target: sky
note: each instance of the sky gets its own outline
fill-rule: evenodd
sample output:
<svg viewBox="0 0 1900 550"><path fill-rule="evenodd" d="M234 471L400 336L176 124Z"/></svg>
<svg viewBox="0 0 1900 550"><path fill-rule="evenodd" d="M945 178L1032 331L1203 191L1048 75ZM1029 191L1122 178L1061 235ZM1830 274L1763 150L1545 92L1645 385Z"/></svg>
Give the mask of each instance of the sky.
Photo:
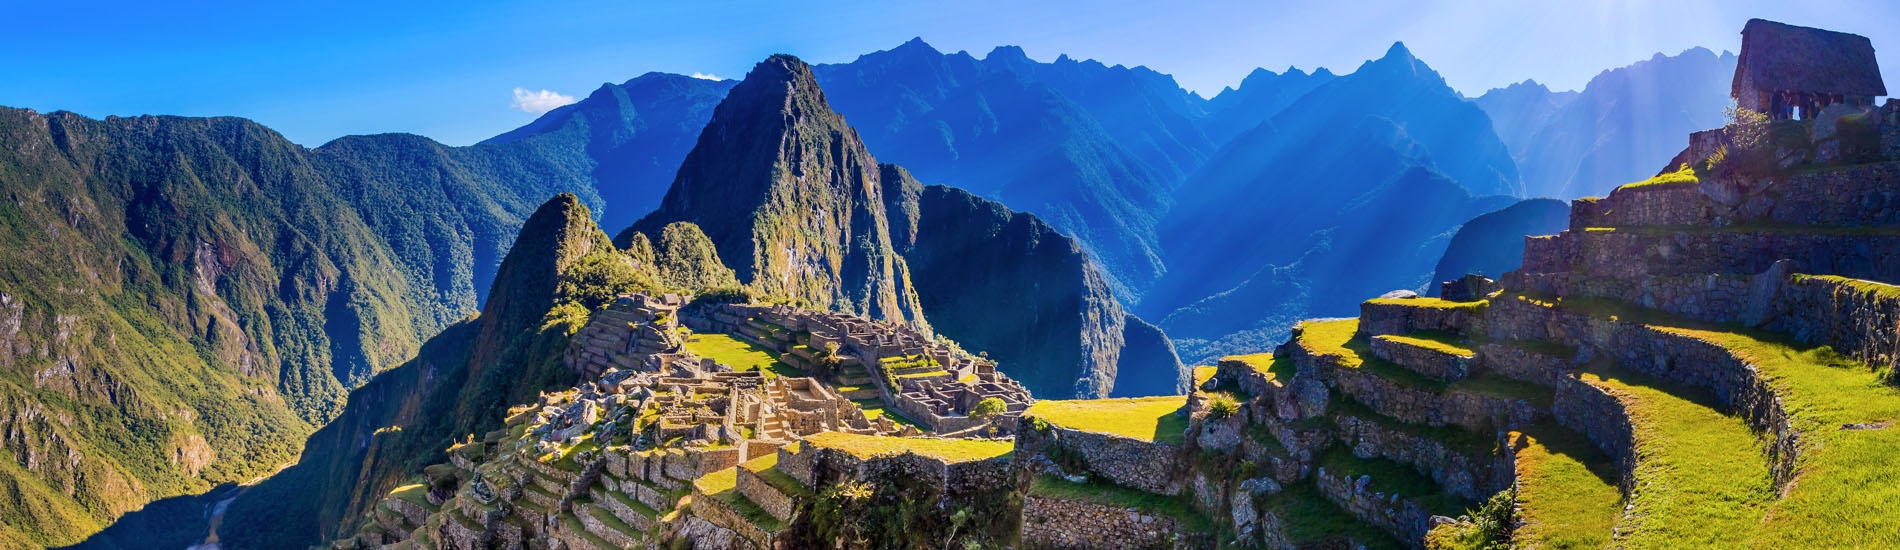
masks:
<svg viewBox="0 0 1900 550"><path fill-rule="evenodd" d="M403 0L307 2L97 2L89 0L0 0L0 105L93 116L155 114L249 117L277 130L298 144L314 147L343 135L400 132L421 134L451 145L468 145L532 121L537 113L651 70L734 79L771 53L791 53L814 63L842 62L919 37L944 52L966 50L980 57L999 45L1021 45L1034 60L1051 61L1061 54L1172 73L1183 87L1210 97L1256 68L1325 67L1344 74L1400 41L1468 97L1529 78L1557 89L1580 89L1600 71L1695 47L1735 51L1746 19L1758 17L1867 35L1881 54L1885 79L1900 87L1900 63L1883 52L1900 50L1900 4L1891 0L1779 1L1749 0L1426 1L1422 0L1191 2L1101 0L805 2L658 1L424 2Z"/></svg>

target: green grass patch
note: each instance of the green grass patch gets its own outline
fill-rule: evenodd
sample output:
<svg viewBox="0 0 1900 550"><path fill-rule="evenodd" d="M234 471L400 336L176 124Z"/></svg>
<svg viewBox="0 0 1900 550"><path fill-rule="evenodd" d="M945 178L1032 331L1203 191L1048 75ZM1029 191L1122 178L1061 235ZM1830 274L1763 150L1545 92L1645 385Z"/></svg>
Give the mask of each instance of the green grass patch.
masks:
<svg viewBox="0 0 1900 550"><path fill-rule="evenodd" d="M1433 426L1403 422L1381 414L1345 395L1334 395L1329 404L1329 414L1335 417L1348 416L1375 423L1387 429L1416 437L1440 442L1476 461L1493 456L1497 447L1497 438L1489 433L1482 433L1455 426Z"/></svg>
<svg viewBox="0 0 1900 550"><path fill-rule="evenodd" d="M1488 305L1488 301L1482 300L1467 302L1460 302L1428 297L1418 297L1414 298L1388 298L1367 300L1365 303L1371 304L1431 309L1449 310L1464 309L1475 313L1482 312Z"/></svg>
<svg viewBox="0 0 1900 550"><path fill-rule="evenodd" d="M742 463L740 467L758 476L762 481L788 496L798 498L811 496L811 491L800 482L794 478L776 468L778 453L769 453L763 456Z"/></svg>
<svg viewBox="0 0 1900 550"><path fill-rule="evenodd" d="M736 467L724 469L704 475L694 481L695 488L710 498L718 500L736 510L750 522L767 532L775 532L784 528L783 523L736 491Z"/></svg>
<svg viewBox="0 0 1900 550"><path fill-rule="evenodd" d="M1891 300L1900 300L1900 286L1865 280L1831 275L1813 275L1795 274L1794 279L1798 281L1807 280L1819 280L1849 287L1861 293Z"/></svg>
<svg viewBox="0 0 1900 550"><path fill-rule="evenodd" d="M430 503L427 497L429 490L428 484L423 483L416 483L398 487L390 492L389 496L416 504L431 512L439 511L440 506Z"/></svg>
<svg viewBox="0 0 1900 550"><path fill-rule="evenodd" d="M1187 419L1175 413L1185 405L1185 396L1164 396L1160 397L1099 399L1093 400L1039 400L1026 411L1025 416L1033 416L1056 426L1087 432L1114 434L1137 439L1178 445L1185 442L1185 433L1189 423Z"/></svg>
<svg viewBox="0 0 1900 550"><path fill-rule="evenodd" d="M1618 474L1608 456L1579 434L1547 423L1509 434L1515 454L1520 525L1513 533L1513 541L1518 547L1561 549L1594 549L1609 546L1616 521L1621 517L1623 500L1618 484Z"/></svg>
<svg viewBox="0 0 1900 550"><path fill-rule="evenodd" d="M1405 345L1432 350L1447 354L1465 357L1474 357L1476 352L1465 344L1462 338L1452 334L1436 331L1422 331L1404 335L1382 335L1373 337Z"/></svg>
<svg viewBox="0 0 1900 550"><path fill-rule="evenodd" d="M1269 380L1290 379L1295 373L1297 368L1289 358L1277 358L1271 353L1261 353L1259 354L1241 355L1222 358L1223 361L1238 361L1251 367L1256 372L1266 375ZM1197 385L1205 380L1197 380Z"/></svg>
<svg viewBox="0 0 1900 550"><path fill-rule="evenodd" d="M1676 171L1663 173L1642 181L1629 183L1619 186L1617 190L1650 189L1659 189L1671 187L1693 186L1699 184L1699 178L1693 169L1685 164Z"/></svg>
<svg viewBox="0 0 1900 550"><path fill-rule="evenodd" d="M1763 525L1762 519L1774 497L1768 466L1757 437L1742 419L1724 414L1714 406L1712 397L1703 392L1611 366L1595 365L1581 374L1583 381L1609 391L1623 403L1633 428L1636 454L1634 507L1618 522L1617 530L1626 536L1618 541L1630 547L1667 546L1726 548L1744 547Z"/></svg>
<svg viewBox="0 0 1900 550"><path fill-rule="evenodd" d="M1040 498L1083 502L1105 506L1136 509L1147 513L1175 519L1183 531L1205 533L1211 532L1213 525L1209 518L1196 510L1182 497L1161 495L1125 487L1102 481L1091 481L1083 483L1073 483L1058 477L1044 474L1036 477L1032 482L1028 491L1028 495Z"/></svg>
<svg viewBox="0 0 1900 550"><path fill-rule="evenodd" d="M804 439L805 444L818 448L826 448L838 450L860 458L867 458L887 454L912 453L950 463L977 461L1009 456L1013 453L1014 445L1012 441L1005 441L897 437L854 434L839 432L824 432Z"/></svg>
<svg viewBox="0 0 1900 550"><path fill-rule="evenodd" d="M763 372L768 378L780 376L793 377L805 376L804 371L791 367L778 359L778 354L766 349L727 334L711 333L700 333L695 335L685 343L686 350L697 356L711 359L718 363L730 366L736 371L743 372L757 370Z"/></svg>
<svg viewBox="0 0 1900 550"><path fill-rule="evenodd" d="M1326 498L1310 480L1300 480L1283 488L1282 492L1262 498L1257 508L1274 512L1283 522L1282 527L1289 541L1302 548L1354 548L1362 545L1369 549L1399 549L1408 547L1385 532L1359 520ZM1341 544L1347 540L1359 544Z"/></svg>

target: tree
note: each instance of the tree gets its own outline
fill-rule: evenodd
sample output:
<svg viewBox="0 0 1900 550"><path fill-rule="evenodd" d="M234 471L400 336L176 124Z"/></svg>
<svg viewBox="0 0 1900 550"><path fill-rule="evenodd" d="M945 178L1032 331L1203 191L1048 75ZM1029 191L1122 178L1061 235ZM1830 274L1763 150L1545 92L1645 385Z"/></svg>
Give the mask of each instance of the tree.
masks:
<svg viewBox="0 0 1900 550"><path fill-rule="evenodd" d="M968 415L969 417L979 419L985 419L992 418L1001 414L1006 411L1007 407L1006 403L998 397L989 397L982 400L971 409Z"/></svg>

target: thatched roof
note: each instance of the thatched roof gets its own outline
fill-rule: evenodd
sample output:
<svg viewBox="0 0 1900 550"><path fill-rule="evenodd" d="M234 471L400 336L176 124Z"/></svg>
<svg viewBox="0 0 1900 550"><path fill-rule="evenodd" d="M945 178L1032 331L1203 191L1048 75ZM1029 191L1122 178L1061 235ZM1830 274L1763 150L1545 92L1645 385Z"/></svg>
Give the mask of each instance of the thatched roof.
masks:
<svg viewBox="0 0 1900 550"><path fill-rule="evenodd" d="M1850 96L1883 96L1887 93L1877 65L1874 49L1869 39L1859 35L1791 25L1759 19L1752 19L1745 24L1741 53L1732 85L1738 97L1746 83L1759 90L1794 90L1804 92L1835 93Z"/></svg>

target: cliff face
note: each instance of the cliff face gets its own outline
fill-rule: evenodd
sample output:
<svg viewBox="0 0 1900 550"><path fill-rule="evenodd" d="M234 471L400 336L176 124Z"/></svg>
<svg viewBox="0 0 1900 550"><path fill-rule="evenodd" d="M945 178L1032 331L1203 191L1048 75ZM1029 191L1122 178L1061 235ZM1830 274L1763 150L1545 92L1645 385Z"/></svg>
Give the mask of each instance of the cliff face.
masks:
<svg viewBox="0 0 1900 550"><path fill-rule="evenodd" d="M1113 388L1124 342L1125 314L1102 274L1076 242L1035 218L960 190L923 186L898 166L877 163L841 116L831 111L808 66L790 56L776 56L758 65L721 103L658 210L620 234L616 241L626 247L642 235L652 239L669 223L690 222L700 226L741 282L765 295L933 328L975 351L987 351L1009 374L1043 397L1104 396ZM1177 373L1180 364L1170 354L1146 353L1145 358L1168 357L1157 369ZM1173 383L1134 392L1172 393Z"/></svg>
<svg viewBox="0 0 1900 550"><path fill-rule="evenodd" d="M808 66L791 56L775 56L758 65L720 104L657 210L636 223L616 241L626 244L635 230L653 238L668 223L683 221L697 224L713 242L723 259L736 270L739 280L769 297L802 301L821 308L832 307L927 327L902 258L889 254L891 242L879 169L854 130L831 110Z"/></svg>
<svg viewBox="0 0 1900 550"><path fill-rule="evenodd" d="M457 437L484 433L499 427L506 404L531 401L540 389L571 385L575 376L558 362L567 338L586 322L587 313L559 291L573 276L576 264L624 258L591 220L591 212L572 195L561 195L541 206L527 221L498 272L493 291L480 316L453 325L425 344L414 360L383 374L353 393L343 414L310 437L300 461L245 492L229 507L219 536L234 547L297 547L352 530L367 508L423 466L444 460L443 452Z"/></svg>

